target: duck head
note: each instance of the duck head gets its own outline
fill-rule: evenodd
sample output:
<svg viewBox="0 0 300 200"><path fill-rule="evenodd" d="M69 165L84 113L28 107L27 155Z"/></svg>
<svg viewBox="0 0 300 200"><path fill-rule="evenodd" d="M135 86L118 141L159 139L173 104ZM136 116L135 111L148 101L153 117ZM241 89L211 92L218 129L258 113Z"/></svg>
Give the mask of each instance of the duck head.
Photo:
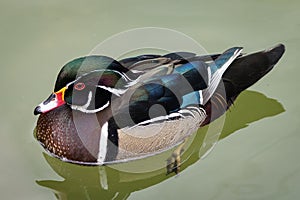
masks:
<svg viewBox="0 0 300 200"><path fill-rule="evenodd" d="M49 112L50 111L65 104L69 105L74 110L78 110L85 113L95 113L105 109L110 105L112 95L120 96L122 94L127 90L126 86L133 81L133 74L116 61L106 56L90 56L76 59L66 64L61 70L57 78L54 91L46 100L37 106L34 110L35 115Z"/></svg>

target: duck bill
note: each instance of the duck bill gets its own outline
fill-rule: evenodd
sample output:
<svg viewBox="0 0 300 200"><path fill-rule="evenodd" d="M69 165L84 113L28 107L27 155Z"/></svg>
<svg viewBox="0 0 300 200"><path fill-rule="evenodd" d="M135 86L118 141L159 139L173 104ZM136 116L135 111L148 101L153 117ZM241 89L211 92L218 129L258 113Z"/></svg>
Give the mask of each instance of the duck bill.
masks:
<svg viewBox="0 0 300 200"><path fill-rule="evenodd" d="M67 88L65 87L63 88L57 92L52 93L46 100L37 106L34 110L34 115L36 115L46 113L60 106L65 104L64 95Z"/></svg>

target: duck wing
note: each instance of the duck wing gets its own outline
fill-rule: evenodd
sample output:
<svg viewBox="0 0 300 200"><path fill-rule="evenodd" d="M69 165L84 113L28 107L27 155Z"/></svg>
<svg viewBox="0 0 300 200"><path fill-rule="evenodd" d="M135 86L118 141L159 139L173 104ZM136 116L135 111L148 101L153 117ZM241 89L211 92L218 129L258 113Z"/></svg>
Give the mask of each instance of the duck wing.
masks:
<svg viewBox="0 0 300 200"><path fill-rule="evenodd" d="M120 121L124 121L121 124L122 127L140 124L152 123L161 120L165 120L176 117L182 117L183 113L179 110L185 109L189 106L194 106L198 107L205 104L214 92L218 85L224 72L232 62L240 53L243 48L237 47L228 50L216 58L214 62L209 63L202 61L203 57L184 64L177 64L169 61L166 65L162 65L146 72L135 85L129 88L127 92L116 102L115 117ZM166 57L172 57L177 59L174 54Z"/></svg>
<svg viewBox="0 0 300 200"><path fill-rule="evenodd" d="M192 93L196 90L200 90L206 88L208 79L207 74L202 77L197 71L197 67L205 69L206 72L207 65L202 62L196 62L192 64L190 63L181 66L183 68L177 68L170 73L167 67L163 67L155 74L151 74L150 78L146 73L147 79L141 78L142 80L132 87L120 98L116 99L122 101L112 105L113 109L115 104L118 108L114 110L118 113L115 117L122 121L122 127L135 125L144 122L150 123L162 119L167 119L171 117L178 117L181 115L173 114L180 110L184 102L183 97L187 94ZM201 101L198 95L193 95L196 100L195 104L199 105ZM196 82L191 78L196 77L197 74L198 81ZM191 76L191 71L195 71L195 75ZM188 71L187 68L191 68ZM160 74L164 73L164 75Z"/></svg>

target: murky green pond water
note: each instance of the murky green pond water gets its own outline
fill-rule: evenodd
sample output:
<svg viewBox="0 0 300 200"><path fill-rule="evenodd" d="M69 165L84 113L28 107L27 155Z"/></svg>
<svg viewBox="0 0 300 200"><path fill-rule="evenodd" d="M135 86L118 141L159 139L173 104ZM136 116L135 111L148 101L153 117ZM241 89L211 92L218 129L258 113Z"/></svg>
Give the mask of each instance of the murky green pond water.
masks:
<svg viewBox="0 0 300 200"><path fill-rule="evenodd" d="M1 199L161 199L295 199L299 198L300 164L298 153L300 144L299 123L300 115L298 78L300 70L297 63L300 40L299 1L234 1L186 1L182 3L154 1L143 2L139 1L108 2L94 1L81 2L77 1L51 1L47 3L39 1L2 1L0 3L1 61L0 86L2 91L1 98L0 131L1 135L0 146L1 169L0 191ZM199 130L191 146L182 157L186 160L179 176L170 175L166 176L164 169L140 174L118 171L114 168L104 167L85 167L64 163L45 154L43 149L33 137L33 131L37 118L32 113L35 106L52 90L56 76L62 65L72 59L89 53L96 45L110 36L125 30L147 26L170 28L185 33L197 41L210 53L219 52L233 46L245 46L244 52L250 52L267 48L278 43L286 44L286 53L273 71L241 95L235 105L227 115L224 128L219 142L210 154L199 161L200 148L204 130ZM103 171L106 171L107 179L100 178Z"/></svg>

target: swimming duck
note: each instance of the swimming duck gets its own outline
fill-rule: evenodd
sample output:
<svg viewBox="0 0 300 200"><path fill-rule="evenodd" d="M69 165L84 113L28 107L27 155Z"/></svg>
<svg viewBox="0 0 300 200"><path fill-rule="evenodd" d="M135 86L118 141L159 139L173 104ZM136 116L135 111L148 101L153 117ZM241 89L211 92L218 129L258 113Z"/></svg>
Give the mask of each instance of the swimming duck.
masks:
<svg viewBox="0 0 300 200"><path fill-rule="evenodd" d="M272 48L248 55L241 53L242 47L230 48L221 54L205 55L200 56L189 52L177 52L164 55L143 55L128 58L117 61L110 57L97 55L87 56L75 59L63 66L57 77L53 93L43 102L34 109L34 114L39 116L35 132L35 136L44 148L53 155L65 161L82 164L94 164L98 165L128 161L145 157L165 151L183 142L186 138L200 127L206 125L220 116L225 112L241 92L256 82L272 69L282 56L285 50L284 45L280 44Z"/></svg>

